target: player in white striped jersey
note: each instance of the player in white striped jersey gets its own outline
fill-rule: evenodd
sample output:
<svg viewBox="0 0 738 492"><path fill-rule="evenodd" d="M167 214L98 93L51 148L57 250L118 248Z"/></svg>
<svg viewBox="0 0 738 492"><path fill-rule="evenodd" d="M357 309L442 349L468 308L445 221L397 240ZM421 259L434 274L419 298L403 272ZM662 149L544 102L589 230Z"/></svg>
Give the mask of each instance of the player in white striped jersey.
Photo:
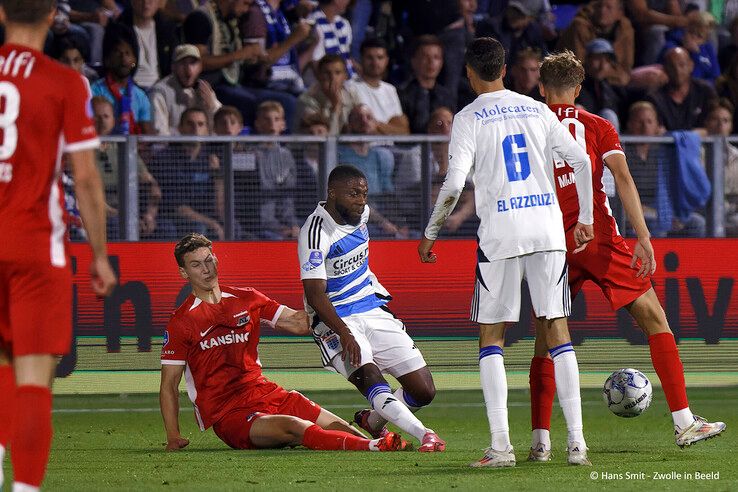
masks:
<svg viewBox="0 0 738 492"><path fill-rule="evenodd" d="M406 332L404 325L385 305L391 298L369 268L368 230L366 224L371 212L366 204L368 191L366 179L363 173L353 166L337 166L329 176L327 201L319 203L300 231L298 251L305 296L305 307L312 320L313 335L321 352L323 365L342 374L366 396L373 409L356 412L355 421L363 428L377 437L385 433L388 420L421 441L419 451L444 451L445 444L434 431L425 427L413 413L420 408L429 404L436 394L433 379L422 355ZM392 374L402 386L393 393L382 372Z"/></svg>
<svg viewBox="0 0 738 492"><path fill-rule="evenodd" d="M503 357L505 323L519 320L521 279L527 280L535 314L546 326L546 342L556 365L556 380L559 398L569 430L569 464L588 464L582 424L578 367L567 326L570 296L567 284L566 243L553 178L554 152L573 166L580 209L575 235L579 251L593 238L592 173L588 156L545 104L505 89L502 82L505 72L503 46L494 38L478 38L469 45L465 56L467 75L478 97L455 116L449 148L449 169L418 251L422 262L436 262L431 249L440 229L458 201L466 178L472 168L477 214L480 218L478 260L471 319L480 325L480 372L491 435L491 445L474 467L502 467L515 465L515 457L510 441L507 414L507 386Z"/></svg>

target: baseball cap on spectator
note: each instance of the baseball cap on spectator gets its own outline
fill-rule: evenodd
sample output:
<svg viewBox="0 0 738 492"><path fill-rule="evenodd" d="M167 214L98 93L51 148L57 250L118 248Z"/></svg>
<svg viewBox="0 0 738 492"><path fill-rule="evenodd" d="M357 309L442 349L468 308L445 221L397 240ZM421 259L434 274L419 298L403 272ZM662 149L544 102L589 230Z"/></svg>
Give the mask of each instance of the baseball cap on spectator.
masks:
<svg viewBox="0 0 738 492"><path fill-rule="evenodd" d="M177 62L185 58L190 57L200 60L201 56L199 49L195 45L189 44L181 44L176 47L173 54L173 62Z"/></svg>
<svg viewBox="0 0 738 492"><path fill-rule="evenodd" d="M616 59L616 55L614 49L612 45L608 40L601 38L596 38L587 44L586 49L586 55L598 55L605 54L610 56L614 59Z"/></svg>

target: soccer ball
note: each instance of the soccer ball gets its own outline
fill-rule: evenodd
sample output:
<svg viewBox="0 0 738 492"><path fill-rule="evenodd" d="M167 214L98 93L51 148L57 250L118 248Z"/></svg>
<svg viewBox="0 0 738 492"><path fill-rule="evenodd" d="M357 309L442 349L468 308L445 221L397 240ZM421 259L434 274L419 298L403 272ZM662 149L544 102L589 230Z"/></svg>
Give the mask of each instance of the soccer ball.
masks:
<svg viewBox="0 0 738 492"><path fill-rule="evenodd" d="M620 417L629 418L636 417L645 411L650 405L652 398L652 385L646 376L641 372L635 369L629 368L625 368L614 372L608 377L604 384L603 391L603 398L609 409L616 415Z"/></svg>

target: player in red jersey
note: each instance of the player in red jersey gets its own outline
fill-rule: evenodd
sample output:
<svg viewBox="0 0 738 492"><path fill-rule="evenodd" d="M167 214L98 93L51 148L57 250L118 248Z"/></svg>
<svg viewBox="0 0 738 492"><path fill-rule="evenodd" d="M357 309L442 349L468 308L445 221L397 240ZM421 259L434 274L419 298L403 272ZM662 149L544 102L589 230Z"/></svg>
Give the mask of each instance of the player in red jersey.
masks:
<svg viewBox="0 0 738 492"><path fill-rule="evenodd" d="M656 264L637 189L630 174L617 132L607 120L578 108L574 104L584 78L584 68L572 52L565 52L547 56L542 63L540 90L549 106L589 154L593 167L595 239L581 252L567 255L571 296L575 297L586 280L591 280L600 287L614 310L625 307L648 337L652 362L662 385L673 418L677 444L682 447L719 434L726 428L723 422L710 423L692 413L689 408L682 365L674 338L662 308L648 278L655 272ZM530 379L533 435L529 461L550 461L550 440L548 432L555 389L553 362L548 358L543 336L537 336L534 357L531 364ZM566 162L556 162L554 174L570 252L574 243L572 231L578 217L578 202L573 183L573 171ZM638 238L632 254L621 235L611 212L602 181L605 165L614 177L619 196Z"/></svg>
<svg viewBox="0 0 738 492"><path fill-rule="evenodd" d="M3 236L0 246L0 488L3 482L2 465L5 448L10 444L15 491L36 491L43 481L52 437L50 391L58 356L67 353L71 342L72 297L70 260L65 239L66 230L61 182L61 152L67 153L76 184L75 192L93 253L91 268L93 290L99 295L108 295L115 284L115 276L107 260L103 190L92 153L98 142L89 110L89 87L81 75L45 56L41 51L55 12L54 0L3 0L0 9L0 22L5 26L5 43L0 49L0 226Z"/></svg>
<svg viewBox="0 0 738 492"><path fill-rule="evenodd" d="M235 449L273 448L302 445L316 450L394 451L404 449L406 443L395 432L378 439L369 440L343 420L295 391L287 391L262 375L258 354L260 320L265 320L282 332L300 335L310 335L307 312L291 310L255 290L220 286L218 279L218 261L212 251L212 244L204 235L193 233L181 238L174 250L181 276L191 284L192 293L171 317L165 333L161 359L160 405L167 437L166 450L176 450L187 446L189 441L181 436L179 428L179 384L184 373L198 424L202 431L211 426L222 441Z"/></svg>

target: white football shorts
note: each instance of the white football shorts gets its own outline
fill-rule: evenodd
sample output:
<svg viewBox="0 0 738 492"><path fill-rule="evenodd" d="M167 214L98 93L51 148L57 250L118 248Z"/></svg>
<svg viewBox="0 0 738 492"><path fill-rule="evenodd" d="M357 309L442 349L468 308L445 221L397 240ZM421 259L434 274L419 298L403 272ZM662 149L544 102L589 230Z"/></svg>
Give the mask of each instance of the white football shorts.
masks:
<svg viewBox="0 0 738 492"><path fill-rule="evenodd" d="M477 265L475 286L471 307L470 319L475 322L487 324L502 322L519 322L521 298L521 281L526 278L535 316L553 319L569 316L571 302L568 281L568 268L565 251L546 251L533 253L521 256L491 261L479 261Z"/></svg>
<svg viewBox="0 0 738 492"><path fill-rule="evenodd" d="M361 350L361 364L357 367L352 366L348 360L341 360L342 348L339 335L322 322L318 323L313 330L313 336L320 350L324 367L333 369L347 378L360 367L368 363L373 363L384 373L399 377L425 367L426 363L421 353L405 330L405 325L386 308L376 308L366 312L352 315L342 318L352 333Z"/></svg>

